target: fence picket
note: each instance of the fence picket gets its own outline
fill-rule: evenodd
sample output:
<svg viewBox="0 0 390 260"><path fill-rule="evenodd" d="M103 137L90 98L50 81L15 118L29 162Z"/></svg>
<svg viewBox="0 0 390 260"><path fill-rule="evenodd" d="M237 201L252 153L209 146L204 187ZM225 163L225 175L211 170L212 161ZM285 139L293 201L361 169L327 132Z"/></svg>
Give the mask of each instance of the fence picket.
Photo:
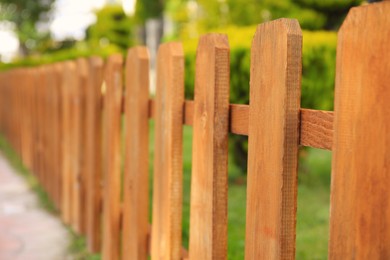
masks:
<svg viewBox="0 0 390 260"><path fill-rule="evenodd" d="M196 65L193 130L192 177L191 181L190 230L189 255L191 259L227 259L227 179L228 145L229 87L230 66L229 61L229 48L227 36L218 34L208 34L200 38L197 52Z"/></svg>
<svg viewBox="0 0 390 260"><path fill-rule="evenodd" d="M119 259L120 223L120 212L121 214L120 201L121 187L120 183L121 179L121 138L120 134L121 124L121 111L122 89L122 55L110 55L107 61L104 78L105 82L104 111L104 126L103 169L104 188L103 195L103 260L115 260Z"/></svg>
<svg viewBox="0 0 390 260"><path fill-rule="evenodd" d="M62 137L62 203L62 217L63 221L67 224L71 224L72 218L72 193L73 175L72 158L73 154L72 149L72 140L73 136L72 127L72 102L71 98L72 93L71 89L73 85L77 84L75 75L76 71L75 63L71 61L67 61L62 64L63 69L63 73L61 89L62 103L62 131L67 134ZM39 93L36 94L39 96Z"/></svg>
<svg viewBox="0 0 390 260"><path fill-rule="evenodd" d="M389 80L390 65L389 61L390 47L390 36L389 32L390 24L390 1L352 9L341 27L338 37L335 100L335 127L333 148L331 194L330 227L329 259L390 259L390 208L389 191L390 183L389 164L390 124L390 108L389 104L390 96Z"/></svg>
<svg viewBox="0 0 390 260"><path fill-rule="evenodd" d="M331 193L329 259L390 259L390 211L389 188L390 184L388 147L390 143L390 91L388 84L390 43L390 1L352 8L338 34L335 112L300 108L300 90L302 70L302 33L297 20L281 19L259 25L253 39L251 51L250 104L229 104L230 74L229 44L226 35L209 34L200 38L196 56L195 100L184 100L184 55L181 43L168 43L160 45L157 57L157 88L155 100L149 98L149 54L145 46L129 49L125 70L125 93L123 87L123 59L121 54L110 56L106 64L99 56L28 68L18 68L0 73L0 130L22 161L34 174L60 212L62 220L77 232L87 236L88 250L95 253L102 252L103 260L132 259L227 259L228 133L248 136L248 158L245 259L294 259L296 242L298 145L333 150ZM190 213L189 252L182 248L183 174L183 125L193 126L193 140ZM149 222L149 119L155 119L153 195L151 228ZM122 177L122 148L124 148L124 172Z"/></svg>
<svg viewBox="0 0 390 260"><path fill-rule="evenodd" d="M81 194L80 193L80 160L81 150L80 146L81 138L81 102L80 95L81 83L79 75L79 67L76 61L73 61L75 68L73 77L74 79L73 84L68 86L70 89L70 134L69 132L70 138L70 163L71 171L70 169L71 177L71 208L72 206L71 224L73 228L77 233L81 233L80 220L80 209L81 211L80 198Z"/></svg>
<svg viewBox="0 0 390 260"><path fill-rule="evenodd" d="M99 252L101 245L102 205L102 198L101 185L103 177L102 174L102 128L102 107L101 90L103 79L104 64L102 59L98 57L93 57L89 59L89 73L90 79L86 94L86 143L85 164L87 191L86 197L87 231L87 243L89 251L94 252Z"/></svg>
<svg viewBox="0 0 390 260"><path fill-rule="evenodd" d="M46 65L47 69L46 94L46 105L45 109L46 113L46 124L45 126L47 134L47 141L46 162L47 189L53 201L55 207L59 206L57 198L57 191L56 182L57 174L56 169L57 161L55 148L55 136L57 129L57 124L55 124L56 116L55 112L56 102L56 73L55 69L53 65Z"/></svg>
<svg viewBox="0 0 390 260"><path fill-rule="evenodd" d="M62 162L62 140L64 133L63 134L62 123L62 91L61 89L63 72L62 71L63 66L59 63L55 63L54 66L56 79L54 87L55 89L55 104L53 108L55 120L53 129L55 136L55 155L56 161L55 165L56 179L56 187L57 205L57 209L61 210L62 206L61 204L62 200Z"/></svg>
<svg viewBox="0 0 390 260"><path fill-rule="evenodd" d="M248 148L248 166L245 259L295 259L295 238L297 191L297 178L299 131L299 121L302 48L302 36L298 21L289 19L278 19L258 26L252 43L251 54L250 95Z"/></svg>
<svg viewBox="0 0 390 260"><path fill-rule="evenodd" d="M86 220L87 215L86 211L87 207L86 202L87 191L86 182L87 176L85 160L86 154L87 127L86 110L86 94L90 87L90 80L88 62L86 58L80 58L76 60L79 82L78 92L79 114L79 135L80 137L78 145L79 152L78 164L79 162L78 194L78 198L77 198L79 206L78 224L79 230L81 234L86 234Z"/></svg>
<svg viewBox="0 0 390 260"><path fill-rule="evenodd" d="M182 212L182 129L184 94L184 56L182 47L180 43L169 43L160 45L157 56L157 78L155 112L155 144L153 196L152 232L151 255L153 259L180 259L181 253L181 234Z"/></svg>
<svg viewBox="0 0 390 260"><path fill-rule="evenodd" d="M126 82L125 101L125 159L123 213L122 244L123 254L121 259L147 259L149 246L148 244L149 224L149 166L149 139L149 124L148 120L149 106L149 56L147 48L143 47L136 47L129 50L126 61L125 78Z"/></svg>

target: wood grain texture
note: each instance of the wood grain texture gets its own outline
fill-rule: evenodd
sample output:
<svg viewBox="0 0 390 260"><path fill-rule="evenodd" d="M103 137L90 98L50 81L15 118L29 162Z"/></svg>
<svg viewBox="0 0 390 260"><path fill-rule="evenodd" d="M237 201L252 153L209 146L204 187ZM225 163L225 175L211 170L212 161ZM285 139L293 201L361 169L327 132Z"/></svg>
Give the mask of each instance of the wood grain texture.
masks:
<svg viewBox="0 0 390 260"><path fill-rule="evenodd" d="M327 150L331 150L332 146L333 132L333 112L327 111L315 110L305 109L301 109L300 116L300 145L310 147L318 148Z"/></svg>
<svg viewBox="0 0 390 260"><path fill-rule="evenodd" d="M86 197L87 237L87 242L88 250L95 253L99 252L101 247L102 205L102 196L101 192L102 174L102 131L101 90L103 79L104 67L104 63L102 59L98 57L91 57L88 61L88 66L90 79L86 94L86 143L85 164L87 191Z"/></svg>
<svg viewBox="0 0 390 260"><path fill-rule="evenodd" d="M103 167L103 177L104 179L103 188L103 249L102 256L104 260L115 260L119 259L120 253L120 217L121 205L120 207L121 181L121 115L122 83L122 68L123 60L122 55L117 54L109 57L106 64L104 80L105 80L104 113L104 122Z"/></svg>
<svg viewBox="0 0 390 260"><path fill-rule="evenodd" d="M122 259L133 259L137 260L147 259L148 253L149 211L149 147L149 124L148 120L149 106L149 54L146 47L136 47L129 50L126 61L125 76L126 91L125 92L126 105L125 110L125 153L124 190L122 232Z"/></svg>
<svg viewBox="0 0 390 260"><path fill-rule="evenodd" d="M290 19L280 19L259 25L253 39L251 51L250 100L249 117L248 160L246 231L245 259L295 259L295 239L297 188L298 151L299 139L299 124L302 46L302 34L298 22Z"/></svg>
<svg viewBox="0 0 390 260"><path fill-rule="evenodd" d="M198 45L196 61L195 94L194 105L192 169L191 189L189 259L227 259L227 179L228 145L229 94L229 79L230 75L229 48L227 36L218 34L209 34L201 37Z"/></svg>
<svg viewBox="0 0 390 260"><path fill-rule="evenodd" d="M335 101L335 123L332 166L330 226L329 259L390 259L390 156L390 108L389 104L390 96L389 80L390 66L390 32L390 2L384 2L351 9L339 32L338 38Z"/></svg>
<svg viewBox="0 0 390 260"><path fill-rule="evenodd" d="M183 144L182 135L183 106L184 100L184 56L182 44L173 42L160 45L157 56L157 77L155 111L155 148L153 186L153 198L151 254L152 259L180 259L182 246L181 242L182 220L182 200L183 180L182 173L183 169L182 160L182 148Z"/></svg>

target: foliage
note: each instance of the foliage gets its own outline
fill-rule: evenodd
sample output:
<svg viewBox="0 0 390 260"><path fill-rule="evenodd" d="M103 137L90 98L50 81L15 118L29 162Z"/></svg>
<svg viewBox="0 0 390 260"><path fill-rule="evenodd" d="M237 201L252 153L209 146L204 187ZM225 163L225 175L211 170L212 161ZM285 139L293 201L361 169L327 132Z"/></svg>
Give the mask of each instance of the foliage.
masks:
<svg viewBox="0 0 390 260"><path fill-rule="evenodd" d="M125 51L126 49L134 44L133 29L133 20L125 14L121 6L117 5L108 5L96 12L97 22L89 27L87 30L86 37L87 41L92 48L104 47L110 44L118 46L121 50Z"/></svg>
<svg viewBox="0 0 390 260"><path fill-rule="evenodd" d="M320 31L316 32L303 31L303 67L302 90L302 107L316 109L331 110L333 107L333 94L335 63L336 42L337 38L335 33L331 32ZM249 82L250 60L250 46L256 27L242 27L244 28L231 27L221 30L216 30L217 33L224 33L228 35L230 48L231 93L230 100L233 103L247 104L249 101ZM187 98L193 98L193 88L195 72L195 61L197 40L186 40L183 43L186 54L186 77L185 85Z"/></svg>
<svg viewBox="0 0 390 260"><path fill-rule="evenodd" d="M50 39L48 32L40 32L37 27L37 24L48 20L48 14L51 9L52 5L55 0L0 0L0 20L7 20L13 24L22 49L26 54L39 47L40 43Z"/></svg>
<svg viewBox="0 0 390 260"><path fill-rule="evenodd" d="M165 0L137 0L136 2L135 13L136 19L138 23L145 23L146 19L157 18L161 18L163 13Z"/></svg>
<svg viewBox="0 0 390 260"><path fill-rule="evenodd" d="M43 48L41 50L45 49L39 53L34 53L28 56L9 64L4 64L0 63L0 70L4 70L16 67L25 66L29 67L82 57L86 57L94 55L106 57L110 54L120 52L124 53L128 48L134 44L132 26L132 19L126 16L120 6L111 5L105 7L97 12L97 22L89 27L87 30L87 37L86 41L77 42L73 40L69 39L55 45L51 42Z"/></svg>
<svg viewBox="0 0 390 260"><path fill-rule="evenodd" d="M302 87L302 102L301 106L305 108L328 110L333 110L333 98L335 71L336 43L337 38L335 33L322 31L317 32L303 31L303 56ZM228 34L230 45L230 103L249 104L250 53L250 48L251 40L255 32L256 26L240 28L230 27L218 31ZM186 98L192 99L194 87L196 46L197 42L193 40L184 41L186 70L185 81ZM230 138L230 146L234 154L233 159L244 172L246 168L247 148L247 138L243 136L233 135Z"/></svg>
<svg viewBox="0 0 390 260"><path fill-rule="evenodd" d="M85 42L78 42L73 48L60 50L55 52L51 52L37 55L32 55L28 57L16 60L12 63L0 63L0 71L6 70L19 67L30 67L68 60L75 59L79 57L84 57L97 56L106 57L111 54L121 52L121 51L118 47L114 45L110 45L103 47L91 48L89 44Z"/></svg>
<svg viewBox="0 0 390 260"><path fill-rule="evenodd" d="M239 26L245 26L252 25L284 17L297 19L303 29L310 30L336 30L340 25L348 11L352 7L361 4L362 0L326 0L322 1L308 0L285 0L281 1L267 0L222 0L218 1L200 0L170 0L167 5L167 13L176 24L177 37L193 36L202 32L232 25Z"/></svg>

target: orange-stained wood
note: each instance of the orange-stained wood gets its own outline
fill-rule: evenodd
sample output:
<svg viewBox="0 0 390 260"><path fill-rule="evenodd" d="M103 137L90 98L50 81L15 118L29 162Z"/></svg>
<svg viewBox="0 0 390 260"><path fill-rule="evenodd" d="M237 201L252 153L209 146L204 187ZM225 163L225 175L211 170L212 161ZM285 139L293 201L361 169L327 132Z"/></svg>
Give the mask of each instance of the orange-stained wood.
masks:
<svg viewBox="0 0 390 260"><path fill-rule="evenodd" d="M69 61L62 63L63 73L61 88L62 101L61 105L62 133L69 133L62 136L62 171L62 187L61 202L62 208L61 212L63 221L67 224L71 224L72 208L72 172L72 161L71 138L72 138L71 131L71 86L76 84L76 77L73 76L76 72L76 67L74 62ZM36 94L37 103L39 92L36 93ZM39 129L37 129L37 134L39 137Z"/></svg>
<svg viewBox="0 0 390 260"><path fill-rule="evenodd" d="M338 34L335 104L334 139L333 146L331 193L330 226L329 259L390 259L390 128L390 81L389 77L390 69L390 2L384 2L358 7L351 9Z"/></svg>
<svg viewBox="0 0 390 260"><path fill-rule="evenodd" d="M81 200L80 202L81 194L81 185L80 181L81 175L81 155L82 147L80 146L81 142L82 120L82 81L79 75L80 69L76 61L75 62L75 67L76 65L75 74L70 77L75 78L74 84L68 86L71 90L71 111L70 124L71 128L69 133L70 137L71 147L71 152L70 156L71 160L71 201L72 211L71 224L73 228L77 233L81 233L81 223L80 219L81 213Z"/></svg>
<svg viewBox="0 0 390 260"><path fill-rule="evenodd" d="M219 34L209 34L201 37L198 45L196 61L195 91L193 125L192 177L191 182L190 225L189 259L227 259L227 180L228 148L229 91L229 79L230 75L229 48L227 36Z"/></svg>
<svg viewBox="0 0 390 260"><path fill-rule="evenodd" d="M58 205L58 209L61 209L62 193L62 138L63 134L62 123L62 81L63 74L62 70L63 68L61 63L56 63L54 66L56 77L55 87L56 89L56 104L54 108L56 120L55 122L56 126L56 138L55 136L56 142L55 144L56 148L56 158L57 162L55 167L56 171L57 178L56 183L57 181L57 187Z"/></svg>
<svg viewBox="0 0 390 260"><path fill-rule="evenodd" d="M122 55L116 54L109 57L106 65L104 78L105 82L104 119L103 168L103 243L102 255L103 260L115 260L119 259L120 243L120 213L121 209L120 205L121 183L121 113L122 85L122 66L123 60Z"/></svg>
<svg viewBox="0 0 390 260"><path fill-rule="evenodd" d="M333 135L333 111L328 111L305 109L300 109L300 145L328 150L331 150ZM229 132L240 135L248 135L249 115L249 105L233 104L229 104ZM185 100L184 105L183 120L183 124L193 126L194 106L194 102L191 100ZM151 98L149 101L149 118L154 118L154 111L155 101Z"/></svg>
<svg viewBox="0 0 390 260"><path fill-rule="evenodd" d="M298 21L290 19L280 19L259 25L253 39L251 51L250 100L249 115L247 196L246 221L245 259L249 260L266 259L295 259L295 238L297 194L297 174L298 162L299 128L302 46L302 34Z"/></svg>
<svg viewBox="0 0 390 260"><path fill-rule="evenodd" d="M86 143L88 132L88 128L86 114L86 96L88 91L91 86L90 84L91 78L89 72L89 66L87 58L80 58L76 60L79 82L79 99L80 113L79 117L80 121L79 125L80 129L79 138L79 161L78 159L79 167L79 179L78 177L79 197L77 198L79 201L79 209L78 226L81 234L86 234L87 209L87 185L86 181L87 179L86 162Z"/></svg>
<svg viewBox="0 0 390 260"><path fill-rule="evenodd" d="M122 223L122 260L131 259L138 260L147 259L148 252L149 212L149 171L149 124L148 120L149 106L149 54L146 47L136 47L129 50L126 61L125 74L126 99L125 116L125 149L124 192Z"/></svg>
<svg viewBox="0 0 390 260"><path fill-rule="evenodd" d="M300 145L310 147L318 148L327 150L331 150L332 146L333 132L333 112L316 110L305 109L301 109L300 116Z"/></svg>
<svg viewBox="0 0 390 260"><path fill-rule="evenodd" d="M101 184L102 182L102 129L101 96L101 90L103 79L103 75L104 65L103 60L99 57L91 57L88 62L89 75L90 79L86 94L86 142L85 165L87 190L86 197L86 215L87 221L86 226L88 251L96 253L101 249L102 204Z"/></svg>
<svg viewBox="0 0 390 260"><path fill-rule="evenodd" d="M154 259L179 260L181 255L182 215L183 178L182 151L183 144L182 135L183 108L184 98L184 56L182 44L174 42L160 45L157 57L157 76L155 110L155 141L153 197L151 256Z"/></svg>

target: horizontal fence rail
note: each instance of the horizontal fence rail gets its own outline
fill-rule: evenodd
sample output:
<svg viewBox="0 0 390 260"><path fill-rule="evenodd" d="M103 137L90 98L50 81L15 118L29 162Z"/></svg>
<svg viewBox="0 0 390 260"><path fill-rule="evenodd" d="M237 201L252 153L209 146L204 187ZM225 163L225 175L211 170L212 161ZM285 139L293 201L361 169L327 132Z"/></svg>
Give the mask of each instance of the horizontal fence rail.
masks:
<svg viewBox="0 0 390 260"><path fill-rule="evenodd" d="M333 111L314 110L301 108L300 111L300 137L299 144L303 146L328 150L332 150L333 128ZM249 116L249 105L239 104L230 104L229 108L228 131L234 134L248 136ZM193 126L194 105L192 100L186 100L183 104L183 125ZM155 112L155 102L153 99L149 99L149 103L148 114L149 118L154 118ZM123 107L126 100L123 100Z"/></svg>
<svg viewBox="0 0 390 260"><path fill-rule="evenodd" d="M389 76L390 26L390 1L352 9L339 32L336 75L335 112L300 108L302 67L302 33L297 20L281 19L259 25L252 41L250 77L250 104L229 104L230 86L230 49L227 37L218 33L201 36L197 50L194 100L184 100L184 53L181 44L177 42L163 44L159 47L156 64L156 93L152 100L149 91L149 55L146 47L134 47L129 50L125 60L120 54L112 55L105 61L98 57L84 58L31 68L18 68L0 73L0 130L20 156L27 168L35 175L54 203L63 221L76 232L86 236L88 251L102 254L103 259L227 259L228 151L228 133L248 136L248 160L245 238L245 259L294 259L296 241L298 146L313 147L332 151L332 167L329 259L390 259L390 206L389 202L390 172L389 148L390 141ZM189 248L182 247L183 199L183 125L193 126ZM154 147L150 149L149 130L154 127ZM153 182L150 182L149 166L153 163ZM154 149L154 161L150 163L149 150Z"/></svg>

